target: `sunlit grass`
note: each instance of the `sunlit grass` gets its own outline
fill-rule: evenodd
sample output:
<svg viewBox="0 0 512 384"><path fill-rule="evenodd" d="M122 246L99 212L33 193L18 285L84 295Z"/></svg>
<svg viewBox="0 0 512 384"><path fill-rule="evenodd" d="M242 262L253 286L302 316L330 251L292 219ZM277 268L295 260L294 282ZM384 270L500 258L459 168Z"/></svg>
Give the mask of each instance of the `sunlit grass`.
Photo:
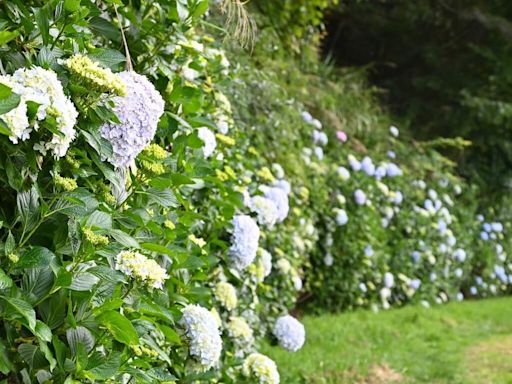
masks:
<svg viewBox="0 0 512 384"><path fill-rule="evenodd" d="M277 347L267 347L265 352L278 363L283 383L452 383L512 383L512 298L497 299L449 304L428 309L421 307L409 307L375 314L368 311L302 318L307 330L307 343L301 351L291 354Z"/></svg>

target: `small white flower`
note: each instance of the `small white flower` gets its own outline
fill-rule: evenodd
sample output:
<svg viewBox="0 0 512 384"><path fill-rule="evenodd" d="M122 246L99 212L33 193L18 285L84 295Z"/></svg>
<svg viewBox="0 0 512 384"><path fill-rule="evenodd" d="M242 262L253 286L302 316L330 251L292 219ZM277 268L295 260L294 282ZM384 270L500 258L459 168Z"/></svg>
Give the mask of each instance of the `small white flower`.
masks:
<svg viewBox="0 0 512 384"><path fill-rule="evenodd" d="M204 142L203 149L203 153L205 158L207 158L211 156L215 150L217 146L217 142L215 136L215 135L209 128L205 127L201 127L197 129L198 131L198 136L200 140Z"/></svg>
<svg viewBox="0 0 512 384"><path fill-rule="evenodd" d="M399 129L395 126L390 126L389 130L391 135L395 137L398 137L399 135Z"/></svg>

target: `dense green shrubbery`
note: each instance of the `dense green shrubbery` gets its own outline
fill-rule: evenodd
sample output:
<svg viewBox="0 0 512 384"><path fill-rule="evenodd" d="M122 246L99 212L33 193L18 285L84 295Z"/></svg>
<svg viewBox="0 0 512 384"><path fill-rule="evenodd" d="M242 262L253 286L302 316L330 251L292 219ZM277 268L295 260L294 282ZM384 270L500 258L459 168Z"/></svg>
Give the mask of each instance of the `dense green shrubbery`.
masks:
<svg viewBox="0 0 512 384"><path fill-rule="evenodd" d="M304 343L303 327L287 314L301 296L318 309L398 305L410 300L443 301L462 295L489 295L506 289L505 254L493 247L504 238L502 231L485 230L491 241L475 240L482 224L476 222L473 191L451 173L451 165L426 143L402 142L387 132L389 124L358 73L335 74L312 59L300 64L275 45L274 33L260 33L252 55L235 47L223 52L215 24L222 15L202 0L149 2L63 0L21 2L13 0L0 5L0 63L3 74L0 78L0 176L2 233L0 251L0 378L7 382L39 383L108 382L279 382L274 362L257 353L259 341L266 335L292 352ZM380 180L349 169L350 179L338 166L348 167L348 156L370 155L377 166L384 162L395 177ZM369 200L365 205L354 204L354 190L361 189ZM416 209L428 199L449 208ZM410 253L421 250L421 262L413 263ZM441 254L437 247L458 240ZM386 159L388 149L395 152L397 160ZM467 251L464 258L454 250L459 246ZM410 286L415 278L422 281L419 287Z"/></svg>

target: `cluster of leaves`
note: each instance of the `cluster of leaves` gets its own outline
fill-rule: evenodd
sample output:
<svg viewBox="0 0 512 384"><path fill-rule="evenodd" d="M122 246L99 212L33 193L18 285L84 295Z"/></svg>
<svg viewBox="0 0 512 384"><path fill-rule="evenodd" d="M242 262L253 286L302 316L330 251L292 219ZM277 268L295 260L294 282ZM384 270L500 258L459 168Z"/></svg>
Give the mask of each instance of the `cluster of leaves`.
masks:
<svg viewBox="0 0 512 384"><path fill-rule="evenodd" d="M1 209L0 278L0 378L7 382L39 383L108 382L192 382L203 381L244 382L240 367L245 355L225 329L222 362L219 369L199 370L180 321L183 306L193 302L209 309L216 305L224 324L235 314L247 317L256 337L267 335L269 325L294 302L299 268L281 274L277 268L269 284L255 278L254 268L242 273L231 268L228 258L231 222L235 213L245 210L241 192L256 193L260 185L275 181L268 164L232 121L229 102L219 88L229 82L229 65L214 39L196 26L208 9L207 0L122 2L118 0L95 2L86 0L10 1L0 4L0 65L8 75L20 68L39 66L54 71L79 112L76 137L64 158L45 157L32 149L40 134L59 131L50 124L42 126L29 139L13 145L7 125L2 123L0 170ZM113 154L111 144L100 135L99 128L107 122L118 123L112 97L85 84L80 77L70 73L62 61L77 53L85 54L102 66L117 72L131 64L137 73L147 75L166 102L153 147L143 151L129 169L114 169L106 160ZM124 251L138 251L165 268L168 277L161 291L117 269L117 255ZM230 280L238 289L239 301L236 313L222 310L210 291L220 280ZM216 155L206 158L197 128L206 127L216 132L230 128L229 135L218 135ZM7 87L0 89L0 115L16 107L21 99ZM284 234L262 235L261 247L290 239ZM272 304L258 302L259 293L269 294ZM275 300L282 288L288 289L284 299ZM253 352L257 345L249 345L246 353Z"/></svg>

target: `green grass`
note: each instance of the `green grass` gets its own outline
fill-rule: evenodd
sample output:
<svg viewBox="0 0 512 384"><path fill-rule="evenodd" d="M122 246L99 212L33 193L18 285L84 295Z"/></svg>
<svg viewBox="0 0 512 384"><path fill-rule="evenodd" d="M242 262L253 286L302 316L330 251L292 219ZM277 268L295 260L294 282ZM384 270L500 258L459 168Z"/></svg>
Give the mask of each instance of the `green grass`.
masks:
<svg viewBox="0 0 512 384"><path fill-rule="evenodd" d="M316 317L308 316L302 319L307 331L306 345L299 352L289 353L278 347L267 346L264 352L277 362L284 383L451 383L477 384L484 383L512 383L512 298L496 299L449 304L428 309L421 307L410 307L377 313L366 311Z"/></svg>

